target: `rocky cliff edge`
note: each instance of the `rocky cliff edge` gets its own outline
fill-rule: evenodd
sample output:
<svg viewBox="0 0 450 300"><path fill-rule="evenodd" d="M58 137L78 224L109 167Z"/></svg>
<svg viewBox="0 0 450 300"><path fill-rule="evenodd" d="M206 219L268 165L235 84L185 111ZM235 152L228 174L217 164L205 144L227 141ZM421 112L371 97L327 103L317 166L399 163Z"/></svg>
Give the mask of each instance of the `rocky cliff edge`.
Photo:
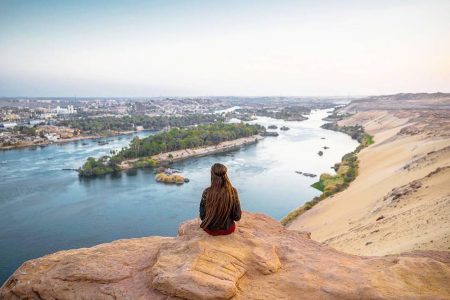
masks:
<svg viewBox="0 0 450 300"><path fill-rule="evenodd" d="M59 252L26 262L6 281L0 290L0 299L203 299L417 299L450 299L450 252L438 251L422 251L382 257L362 257L343 253L323 244L311 240L308 233L287 230L276 221L264 215L245 213L233 235L215 237L209 236L199 228L199 220L191 220L180 225L177 237L150 237L117 241L92 247Z"/></svg>

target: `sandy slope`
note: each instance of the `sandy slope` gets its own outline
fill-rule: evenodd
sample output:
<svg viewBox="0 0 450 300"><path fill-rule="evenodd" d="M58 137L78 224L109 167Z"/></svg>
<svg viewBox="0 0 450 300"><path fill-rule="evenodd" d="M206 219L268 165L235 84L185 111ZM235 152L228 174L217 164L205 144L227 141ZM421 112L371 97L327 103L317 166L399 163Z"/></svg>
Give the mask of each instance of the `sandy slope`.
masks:
<svg viewBox="0 0 450 300"><path fill-rule="evenodd" d="M383 255L419 249L450 250L450 112L446 110L436 111L368 111L360 112L347 119L341 121L340 125L362 124L370 134L374 135L375 144L363 150L359 155L360 164L359 175L349 188L329 199L323 201L287 226L291 229L310 231L313 239L324 242L340 250L350 253L362 255Z"/></svg>

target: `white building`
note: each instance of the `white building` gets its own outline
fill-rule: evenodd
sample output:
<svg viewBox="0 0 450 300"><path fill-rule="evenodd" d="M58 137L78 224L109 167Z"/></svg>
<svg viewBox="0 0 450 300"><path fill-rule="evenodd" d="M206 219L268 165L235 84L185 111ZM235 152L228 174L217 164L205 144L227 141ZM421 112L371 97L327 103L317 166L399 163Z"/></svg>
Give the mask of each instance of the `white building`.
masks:
<svg viewBox="0 0 450 300"><path fill-rule="evenodd" d="M29 123L31 126L42 124L46 124L44 123L47 121L39 119L34 119L36 120L30 120Z"/></svg>
<svg viewBox="0 0 450 300"><path fill-rule="evenodd" d="M17 124L16 122L3 122L5 123L0 123L0 128L6 128L4 129L11 128L12 128L18 125Z"/></svg>
<svg viewBox="0 0 450 300"><path fill-rule="evenodd" d="M59 136L54 133L49 133L44 135L48 140L52 142L56 142L58 140Z"/></svg>
<svg viewBox="0 0 450 300"><path fill-rule="evenodd" d="M77 112L74 108L73 105L68 105L67 108L62 108L59 106L57 106L56 111L57 114L75 114Z"/></svg>

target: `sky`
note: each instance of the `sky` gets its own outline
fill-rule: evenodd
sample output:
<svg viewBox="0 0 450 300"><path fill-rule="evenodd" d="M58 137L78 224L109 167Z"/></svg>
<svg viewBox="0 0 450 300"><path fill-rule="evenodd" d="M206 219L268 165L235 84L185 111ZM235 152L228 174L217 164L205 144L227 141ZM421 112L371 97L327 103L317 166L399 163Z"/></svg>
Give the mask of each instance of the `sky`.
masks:
<svg viewBox="0 0 450 300"><path fill-rule="evenodd" d="M75 97L225 96L346 96L388 94L403 92L450 92L450 1L299 1L213 1L113 1L46 1L0 0L0 96Z"/></svg>

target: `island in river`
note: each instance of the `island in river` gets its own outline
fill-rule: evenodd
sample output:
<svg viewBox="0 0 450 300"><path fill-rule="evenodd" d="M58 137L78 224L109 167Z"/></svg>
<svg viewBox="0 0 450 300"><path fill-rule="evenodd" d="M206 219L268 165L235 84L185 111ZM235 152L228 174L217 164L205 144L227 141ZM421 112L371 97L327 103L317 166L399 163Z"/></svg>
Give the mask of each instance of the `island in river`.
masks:
<svg viewBox="0 0 450 300"><path fill-rule="evenodd" d="M263 139L263 136L259 135L252 135L252 136L240 138L232 140L219 143L215 145L207 146L196 148L185 149L166 152L154 155L149 158L152 162L154 167L162 164L175 162L190 158L199 157L212 154L222 153L234 150L238 148L243 146L248 145L255 143L259 140ZM119 164L121 170L125 170L133 168L139 168L139 161L144 160L141 158L131 159L122 161L120 165Z"/></svg>
<svg viewBox="0 0 450 300"><path fill-rule="evenodd" d="M196 157L216 153L220 153L235 149L238 147L256 142L262 138L259 134L265 133L265 127L255 124L228 124L221 122L215 122L217 123L201 125L191 128L174 128L167 132L160 133L141 139L137 137L131 141L129 147L123 148L119 151L115 151L112 156L103 156L98 159L89 157L82 167L78 170L81 177L92 177L112 173L117 173L124 169L137 168L154 167L163 163L170 163L192 157Z"/></svg>

